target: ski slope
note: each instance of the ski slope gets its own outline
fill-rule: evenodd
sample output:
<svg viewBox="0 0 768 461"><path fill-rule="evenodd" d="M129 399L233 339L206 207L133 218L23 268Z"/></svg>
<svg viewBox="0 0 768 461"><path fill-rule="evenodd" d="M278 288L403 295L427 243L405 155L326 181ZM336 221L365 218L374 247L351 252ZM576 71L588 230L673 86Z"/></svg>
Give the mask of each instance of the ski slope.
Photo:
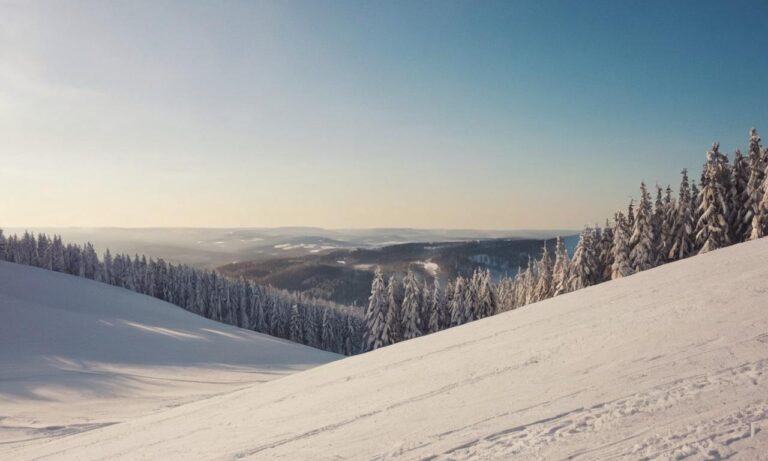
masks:
<svg viewBox="0 0 768 461"><path fill-rule="evenodd" d="M619 459L657 460L678 459L766 459L768 441L768 239L728 248L549 300L491 318L301 372L271 382L204 399L117 424L29 446L13 446L0 454L1 459L160 459L167 460L208 459L358 460Z"/></svg>
<svg viewBox="0 0 768 461"><path fill-rule="evenodd" d="M0 262L0 459L10 459L1 453L11 445L28 444L113 424L160 410L267 381L336 359L340 356L208 320L156 299L93 281L31 267Z"/></svg>

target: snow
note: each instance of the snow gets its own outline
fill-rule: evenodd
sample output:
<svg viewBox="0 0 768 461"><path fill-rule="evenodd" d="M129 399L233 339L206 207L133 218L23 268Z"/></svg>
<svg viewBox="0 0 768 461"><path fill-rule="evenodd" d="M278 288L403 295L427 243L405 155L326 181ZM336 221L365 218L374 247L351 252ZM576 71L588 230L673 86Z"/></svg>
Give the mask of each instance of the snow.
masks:
<svg viewBox="0 0 768 461"><path fill-rule="evenodd" d="M427 262L420 262L423 266L424 270L434 277L435 276L436 276L440 269L438 264L430 261L425 261Z"/></svg>
<svg viewBox="0 0 768 461"><path fill-rule="evenodd" d="M0 459L229 459L376 459L380 460L539 459L764 459L768 449L768 278L768 239L730 247L548 300L513 311L287 376L275 381L247 387L116 424L66 436L53 435L45 442L0 447ZM192 340L167 338L185 344L193 344Z"/></svg>
<svg viewBox="0 0 768 461"><path fill-rule="evenodd" d="M31 267L0 262L0 423L0 454L9 444L23 440L41 440L111 424L206 397L272 380L341 357L336 355L208 320L156 299L93 281Z"/></svg>

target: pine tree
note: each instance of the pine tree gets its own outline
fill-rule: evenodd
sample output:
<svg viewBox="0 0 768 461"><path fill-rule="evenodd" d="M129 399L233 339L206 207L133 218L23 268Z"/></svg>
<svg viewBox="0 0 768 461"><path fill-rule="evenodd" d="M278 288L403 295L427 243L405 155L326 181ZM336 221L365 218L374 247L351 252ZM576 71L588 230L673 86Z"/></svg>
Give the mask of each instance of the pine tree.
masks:
<svg viewBox="0 0 768 461"><path fill-rule="evenodd" d="M761 140L755 128L750 129L750 138L747 159L749 174L746 189L746 202L744 206L745 212L743 219L745 226L743 239L752 239L762 237L763 233L763 228L764 216L758 216L760 213L760 203L763 198L765 188L764 187L765 169L768 165L761 151Z"/></svg>
<svg viewBox="0 0 768 461"><path fill-rule="evenodd" d="M380 269L377 269L374 275L369 303L366 312L366 324L363 350L368 351L377 349L391 344L390 332L386 321L387 305L383 275Z"/></svg>
<svg viewBox="0 0 768 461"><path fill-rule="evenodd" d="M553 292L552 271L552 263L546 243L544 243L541 259L537 262L538 270L538 277L533 296L534 303L535 302L550 298Z"/></svg>
<svg viewBox="0 0 768 461"><path fill-rule="evenodd" d="M495 289L492 282L490 271L486 270L485 272L480 274L481 285L479 295L479 306L477 314L477 318L479 319L491 316L496 314L498 310L498 300Z"/></svg>
<svg viewBox="0 0 768 461"><path fill-rule="evenodd" d="M613 259L611 279L616 279L630 275L633 273L630 260L629 237L627 230L626 219L622 213L618 212L615 216L615 229L613 235L613 240L612 249Z"/></svg>
<svg viewBox="0 0 768 461"><path fill-rule="evenodd" d="M451 327L455 327L464 323L464 310L465 288L466 280L460 275L455 279L454 289L450 305L451 319L450 323Z"/></svg>
<svg viewBox="0 0 768 461"><path fill-rule="evenodd" d="M553 297L568 292L567 282L568 283L569 272L568 271L570 263L566 248L561 238L558 236L556 240L555 253L555 260L552 273Z"/></svg>
<svg viewBox="0 0 768 461"><path fill-rule="evenodd" d="M413 273L410 269L404 278L403 283L404 290L402 307L403 339L406 340L415 338L422 335L422 329L420 313L420 304L421 298L418 284Z"/></svg>
<svg viewBox="0 0 768 461"><path fill-rule="evenodd" d="M678 200L675 209L675 219L674 219L671 244L668 254L668 260L677 260L686 258L693 253L694 249L693 233L695 225L694 216L694 209L695 205L692 197L686 168L681 171L682 176L680 188L678 194Z"/></svg>
<svg viewBox="0 0 768 461"><path fill-rule="evenodd" d="M652 268L657 258L655 253L654 242L652 218L652 211L650 197L644 182L641 182L641 196L635 215L633 232L630 238L630 264L633 272L643 271Z"/></svg>
<svg viewBox="0 0 768 461"><path fill-rule="evenodd" d="M569 271L568 291L575 291L593 284L593 267L591 263L594 259L590 254L592 251L592 229L586 228L581 232L579 240L574 251L574 254Z"/></svg>
<svg viewBox="0 0 768 461"><path fill-rule="evenodd" d="M602 230L598 247L598 253L599 265L601 272L596 277L595 283L600 283L606 281L611 280L612 276L612 269L614 260L613 249L614 230L606 218L605 226Z"/></svg>
<svg viewBox="0 0 768 461"><path fill-rule="evenodd" d="M700 202L699 209L701 214L698 220L696 230L696 243L699 249L699 253L705 253L730 244L727 217L729 213L727 198L727 159L719 151L719 144L715 142L707 155L707 160L704 173L705 182L700 192Z"/></svg>
<svg viewBox="0 0 768 461"><path fill-rule="evenodd" d="M403 326L402 311L399 297L397 280L394 276L390 276L388 282L386 290L387 304L387 313L386 320L389 330L389 332L392 343L396 343L403 340Z"/></svg>
<svg viewBox="0 0 768 461"><path fill-rule="evenodd" d="M728 221L731 233L730 238L731 242L735 243L743 241L749 237L751 233L751 218L747 218L748 210L747 206L749 201L748 193L749 167L748 161L744 159L739 149L736 149L732 166L730 170L731 177L729 182L730 188L728 192L728 197L730 213Z"/></svg>
<svg viewBox="0 0 768 461"><path fill-rule="evenodd" d="M447 320L447 311L445 308L444 298L440 291L439 279L436 277L431 291L430 308L430 315L427 329L428 333L434 333L440 331L445 327Z"/></svg>

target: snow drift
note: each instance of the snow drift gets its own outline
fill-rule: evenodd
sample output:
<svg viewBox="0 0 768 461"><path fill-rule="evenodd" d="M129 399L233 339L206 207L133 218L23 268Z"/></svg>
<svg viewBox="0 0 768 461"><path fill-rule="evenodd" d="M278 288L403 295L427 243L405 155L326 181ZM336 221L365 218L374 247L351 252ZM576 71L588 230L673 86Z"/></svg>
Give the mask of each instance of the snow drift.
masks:
<svg viewBox="0 0 768 461"><path fill-rule="evenodd" d="M467 325L339 361L266 383L161 411L148 416L31 446L13 446L0 456L9 459L390 459L683 459L760 459L768 448L768 240L742 244L585 289Z"/></svg>
<svg viewBox="0 0 768 461"><path fill-rule="evenodd" d="M94 281L26 266L0 262L0 446L74 433L122 421L128 418L266 381L336 359L340 356L208 320L156 299Z"/></svg>

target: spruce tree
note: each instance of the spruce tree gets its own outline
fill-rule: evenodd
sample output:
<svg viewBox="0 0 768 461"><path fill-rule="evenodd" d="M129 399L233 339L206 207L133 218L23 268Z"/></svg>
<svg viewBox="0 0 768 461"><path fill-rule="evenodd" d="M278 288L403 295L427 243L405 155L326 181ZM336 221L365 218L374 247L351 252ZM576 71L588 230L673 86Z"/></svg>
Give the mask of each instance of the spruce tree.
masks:
<svg viewBox="0 0 768 461"><path fill-rule="evenodd" d="M538 270L538 277L536 285L534 289L533 301L535 302L547 299L552 296L553 289L552 288L552 263L546 243L544 243L541 259L537 262Z"/></svg>
<svg viewBox="0 0 768 461"><path fill-rule="evenodd" d="M727 217L729 213L727 197L727 158L719 152L719 144L715 142L707 155L704 174L704 184L700 192L699 208L700 214L696 229L696 243L700 253L705 253L730 244L728 222Z"/></svg>
<svg viewBox="0 0 768 461"><path fill-rule="evenodd" d="M391 342L396 343L403 340L403 326L402 311L401 307L397 281L394 276L390 276L386 288L387 312L386 321L388 326Z"/></svg>
<svg viewBox="0 0 768 461"><path fill-rule="evenodd" d="M693 233L695 228L694 211L695 204L692 197L686 168L681 171L682 178L678 194L678 200L675 207L675 218L673 222L672 231L671 244L667 256L668 260L677 260L686 258L693 253L694 249Z"/></svg>
<svg viewBox="0 0 768 461"><path fill-rule="evenodd" d="M414 274L410 269L408 271L403 281L404 295L403 293L402 312L403 336L404 340L415 338L422 335L422 329L420 311L420 305L421 299L419 287Z"/></svg>
<svg viewBox="0 0 768 461"><path fill-rule="evenodd" d="M593 276L591 262L594 258L589 254L593 251L592 244L592 229L586 228L581 232L579 240L576 246L569 270L568 291L575 291L588 286L592 285Z"/></svg>
<svg viewBox="0 0 768 461"><path fill-rule="evenodd" d="M388 326L386 321L387 303L383 274L377 267L372 284L371 293L365 318L365 330L364 343L363 347L365 351L370 351L391 344L391 340Z"/></svg>
<svg viewBox="0 0 768 461"><path fill-rule="evenodd" d="M629 237L627 233L626 219L622 213L618 212L615 217L615 226L613 236L613 242L612 249L613 259L611 279L616 279L627 276L632 274L633 272L630 260Z"/></svg>
<svg viewBox="0 0 768 461"><path fill-rule="evenodd" d="M555 261L553 266L552 275L553 297L567 292L568 274L568 270L570 262L565 246L561 238L558 236L556 240L555 251Z"/></svg>
<svg viewBox="0 0 768 461"><path fill-rule="evenodd" d="M650 196L644 182L641 182L641 196L635 214L633 232L630 238L630 264L633 272L643 271L653 267L656 260L652 220L652 210Z"/></svg>

